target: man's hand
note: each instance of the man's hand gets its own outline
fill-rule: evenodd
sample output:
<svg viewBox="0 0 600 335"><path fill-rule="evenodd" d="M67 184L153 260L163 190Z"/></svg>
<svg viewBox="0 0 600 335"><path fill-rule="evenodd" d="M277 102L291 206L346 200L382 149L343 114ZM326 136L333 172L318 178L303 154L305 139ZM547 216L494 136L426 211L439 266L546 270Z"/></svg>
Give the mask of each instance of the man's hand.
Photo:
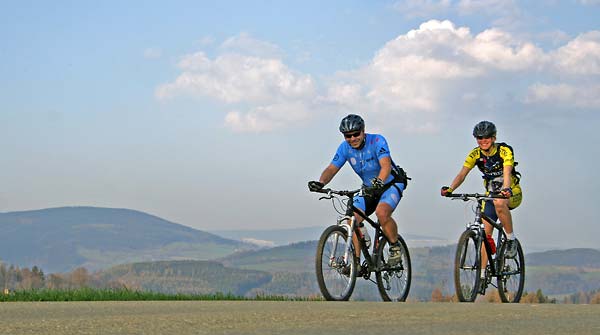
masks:
<svg viewBox="0 0 600 335"><path fill-rule="evenodd" d="M511 188L509 186L508 188L504 188L500 191L501 195L507 198L508 198L512 197L513 193Z"/></svg>
<svg viewBox="0 0 600 335"><path fill-rule="evenodd" d="M441 189L441 196L448 196L452 194L453 190L451 187L447 186L443 186Z"/></svg>
<svg viewBox="0 0 600 335"><path fill-rule="evenodd" d="M371 186L367 187L365 187L364 192L366 196L372 197L376 197L380 196L382 192L385 185L384 184L382 180L376 177L370 180L371 182Z"/></svg>
<svg viewBox="0 0 600 335"><path fill-rule="evenodd" d="M309 181L308 183L308 187L311 192L317 192L324 188L324 184L319 181Z"/></svg>
<svg viewBox="0 0 600 335"><path fill-rule="evenodd" d="M372 178L371 181L372 186L371 187L375 190L381 189L384 187L384 183L383 182L380 178L376 177L374 178Z"/></svg>

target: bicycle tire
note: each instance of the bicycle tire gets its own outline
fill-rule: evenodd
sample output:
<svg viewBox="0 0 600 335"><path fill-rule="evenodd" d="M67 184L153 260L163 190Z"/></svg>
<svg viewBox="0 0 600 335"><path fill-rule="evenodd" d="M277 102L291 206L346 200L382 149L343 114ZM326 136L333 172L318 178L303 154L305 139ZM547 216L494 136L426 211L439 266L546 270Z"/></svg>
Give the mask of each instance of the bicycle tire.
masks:
<svg viewBox="0 0 600 335"><path fill-rule="evenodd" d="M389 255L389 248L385 248L388 244L387 239L381 237L377 250L377 256L376 267L381 270L376 272L376 280L378 289L381 296L384 301L390 301L401 302L405 301L409 293L411 282L412 269L409 251L407 245L399 234L397 237L401 247L401 263L393 268L389 268L386 261Z"/></svg>
<svg viewBox="0 0 600 335"><path fill-rule="evenodd" d="M499 295L502 302L509 303L518 303L523 293L525 277L525 267L524 254L521 246L518 240L516 240L517 246L517 255L513 258L509 258L505 257L506 249L506 243L503 243L499 255L499 273L500 275L497 280Z"/></svg>
<svg viewBox="0 0 600 335"><path fill-rule="evenodd" d="M315 262L317 281L321 292L324 298L329 301L347 301L350 297L355 287L358 265L353 251L350 256L351 260L350 265L342 261L347 248L348 236L346 229L338 225L334 225L327 228L322 234L318 242Z"/></svg>
<svg viewBox="0 0 600 335"><path fill-rule="evenodd" d="M454 275L455 289L457 297L460 302L472 302L476 299L481 279L480 277L481 265L481 256L479 251L481 243L475 231L471 230L467 230L461 234L458 242L455 256L454 271Z"/></svg>

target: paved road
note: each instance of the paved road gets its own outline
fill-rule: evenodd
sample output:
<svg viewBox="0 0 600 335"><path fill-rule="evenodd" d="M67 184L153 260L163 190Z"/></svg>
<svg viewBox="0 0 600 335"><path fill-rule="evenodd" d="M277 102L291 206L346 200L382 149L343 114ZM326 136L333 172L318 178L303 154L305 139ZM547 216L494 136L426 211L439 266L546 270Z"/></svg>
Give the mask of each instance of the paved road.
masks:
<svg viewBox="0 0 600 335"><path fill-rule="evenodd" d="M180 302L174 301L158 302L51 302L29 303L0 303L0 334L172 334L176 335L189 334L375 334L508 334L600 334L600 305L562 305L415 303L352 302L336 303L330 302L188 301Z"/></svg>

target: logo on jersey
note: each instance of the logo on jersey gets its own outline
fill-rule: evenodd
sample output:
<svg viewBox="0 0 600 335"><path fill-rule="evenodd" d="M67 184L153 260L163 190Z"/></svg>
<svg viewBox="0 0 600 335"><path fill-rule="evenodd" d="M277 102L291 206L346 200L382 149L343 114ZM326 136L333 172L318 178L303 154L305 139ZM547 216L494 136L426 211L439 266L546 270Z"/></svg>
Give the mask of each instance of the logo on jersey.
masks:
<svg viewBox="0 0 600 335"><path fill-rule="evenodd" d="M379 151L379 155L380 154L388 153L388 149L387 151L386 148L382 147Z"/></svg>
<svg viewBox="0 0 600 335"><path fill-rule="evenodd" d="M339 155L336 153L333 159L333 161L337 161L339 159Z"/></svg>

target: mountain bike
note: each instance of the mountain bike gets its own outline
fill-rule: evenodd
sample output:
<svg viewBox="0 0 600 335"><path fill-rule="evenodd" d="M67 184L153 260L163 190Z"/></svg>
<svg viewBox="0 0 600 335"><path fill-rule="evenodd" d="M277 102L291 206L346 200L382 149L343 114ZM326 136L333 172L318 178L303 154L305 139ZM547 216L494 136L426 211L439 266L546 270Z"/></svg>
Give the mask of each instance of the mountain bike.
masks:
<svg viewBox="0 0 600 335"><path fill-rule="evenodd" d="M340 191L329 189L323 189L316 192L328 194L318 200L331 199L335 210L341 215L337 220L337 224L328 227L322 234L318 243L315 262L317 279L320 290L326 300L341 301L347 301L353 292L357 277L361 277L376 284L383 301L405 301L409 292L411 281L411 263L408 248L402 236L397 236L401 249L401 262L394 266L390 266L387 261L389 254L389 242L381 229L381 225L371 219L353 206L354 198L362 190ZM355 212L375 229L371 254L354 216ZM361 264L355 253L353 241L353 233L357 236L364 260ZM371 279L371 273L375 273L376 282Z"/></svg>
<svg viewBox="0 0 600 335"><path fill-rule="evenodd" d="M519 302L524 288L525 272L524 254L520 244L517 239L517 255L512 258L507 257L506 233L504 231L502 223L493 221L483 213L483 205L485 201L501 198L505 200L504 196L493 194L451 194L447 196L454 200L473 201L477 204L474 206L475 220L468 223L466 229L462 234L459 239L455 256L454 273L455 289L460 302L474 302L478 294L485 294L485 289L490 285L495 286L498 290L502 302L510 302L515 303ZM495 243L486 237L483 220L489 222L497 232ZM482 264L482 246L489 257L487 264ZM480 273L484 265L485 278L481 278ZM496 278L497 285L492 284L492 278Z"/></svg>

